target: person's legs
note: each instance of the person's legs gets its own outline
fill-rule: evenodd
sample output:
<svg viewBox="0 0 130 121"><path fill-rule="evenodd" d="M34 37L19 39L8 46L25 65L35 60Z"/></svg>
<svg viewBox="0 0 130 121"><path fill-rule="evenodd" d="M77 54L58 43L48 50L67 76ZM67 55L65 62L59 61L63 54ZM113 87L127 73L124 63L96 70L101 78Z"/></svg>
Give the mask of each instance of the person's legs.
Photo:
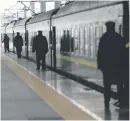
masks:
<svg viewBox="0 0 130 121"><path fill-rule="evenodd" d="M46 69L45 58L45 54L42 58L42 69L45 70Z"/></svg>
<svg viewBox="0 0 130 121"><path fill-rule="evenodd" d="M7 45L7 49L9 53L9 45Z"/></svg>
<svg viewBox="0 0 130 121"><path fill-rule="evenodd" d="M40 68L40 58L37 54L36 57L37 66L36 70L39 70Z"/></svg>
<svg viewBox="0 0 130 121"><path fill-rule="evenodd" d="M19 51L19 56L21 59L21 51Z"/></svg>
<svg viewBox="0 0 130 121"><path fill-rule="evenodd" d="M19 52L17 47L16 50L18 59L19 57Z"/></svg>
<svg viewBox="0 0 130 121"><path fill-rule="evenodd" d="M111 86L110 82L109 84L110 80L109 81L106 75L107 74L103 74L104 88L104 100L105 108L109 108L109 104L111 95L110 94L111 90Z"/></svg>
<svg viewBox="0 0 130 121"><path fill-rule="evenodd" d="M5 52L6 54L6 45L4 45Z"/></svg>
<svg viewBox="0 0 130 121"><path fill-rule="evenodd" d="M119 107L122 108L124 104L124 89L123 84L117 84L117 91L119 103Z"/></svg>
<svg viewBox="0 0 130 121"><path fill-rule="evenodd" d="M119 96L120 94L120 98L124 97L123 98L122 100L120 99L122 102L121 108L122 107L129 108L129 82L125 82L124 84L123 93L120 92ZM122 90L121 89L121 91L122 91Z"/></svg>

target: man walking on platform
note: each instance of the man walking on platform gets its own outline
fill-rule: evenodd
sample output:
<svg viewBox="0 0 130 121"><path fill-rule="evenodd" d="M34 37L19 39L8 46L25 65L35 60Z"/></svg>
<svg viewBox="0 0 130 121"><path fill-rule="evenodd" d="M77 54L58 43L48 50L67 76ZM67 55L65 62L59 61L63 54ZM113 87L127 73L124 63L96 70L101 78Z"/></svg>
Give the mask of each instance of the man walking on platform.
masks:
<svg viewBox="0 0 130 121"><path fill-rule="evenodd" d="M17 32L17 35L14 39L14 46L16 47L17 55L18 58L21 58L22 47L23 45L23 40L22 35L21 37L19 32Z"/></svg>
<svg viewBox="0 0 130 121"><path fill-rule="evenodd" d="M109 109L109 105L111 94L110 96L111 89L111 85L113 84L117 85L118 94L119 106L122 107L123 89L123 81L121 77L122 74L121 73L122 68L121 67L121 52L123 49L125 45L125 41L123 39L119 34L115 32L115 23L110 21L106 23L107 31L101 38L99 43L98 56L97 62L98 66L98 68L102 71L103 75L104 89L104 98L105 108L108 109Z"/></svg>
<svg viewBox="0 0 130 121"><path fill-rule="evenodd" d="M9 53L9 38L6 33L5 35L4 33L4 40L3 39L2 44L4 42L5 54L6 52L7 49Z"/></svg>
<svg viewBox="0 0 130 121"><path fill-rule="evenodd" d="M39 70L40 68L40 60L42 60L42 70L46 70L46 66L45 61L46 55L48 51L48 45L46 37L42 35L42 31L38 31L38 35L34 38L33 43L33 54L36 50L36 56L37 66L36 70Z"/></svg>

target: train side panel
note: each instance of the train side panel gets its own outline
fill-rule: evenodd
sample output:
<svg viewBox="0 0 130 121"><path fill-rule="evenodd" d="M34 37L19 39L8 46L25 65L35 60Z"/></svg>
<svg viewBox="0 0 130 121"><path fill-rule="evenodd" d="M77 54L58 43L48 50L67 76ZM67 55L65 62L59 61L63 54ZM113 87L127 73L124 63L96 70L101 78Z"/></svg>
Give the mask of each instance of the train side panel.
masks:
<svg viewBox="0 0 130 121"><path fill-rule="evenodd" d="M99 40L102 35L106 30L105 26L105 22L111 20L111 21L115 21L116 25L116 31L122 35L122 29L123 11L123 5L121 4L115 4L117 5L113 5L99 8L91 10L73 14L57 18L53 19L52 24L53 22L53 26L56 26L57 38L57 50L60 50L61 45L60 40L64 30L68 30L70 31L70 35L74 38L74 51L73 55L78 56L84 56L90 59L96 59L96 58L98 47Z"/></svg>

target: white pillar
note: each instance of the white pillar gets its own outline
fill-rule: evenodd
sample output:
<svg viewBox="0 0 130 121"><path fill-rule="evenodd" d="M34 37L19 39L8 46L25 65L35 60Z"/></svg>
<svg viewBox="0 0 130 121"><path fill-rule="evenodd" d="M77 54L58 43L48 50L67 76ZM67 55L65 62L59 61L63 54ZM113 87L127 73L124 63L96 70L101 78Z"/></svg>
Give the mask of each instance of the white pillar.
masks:
<svg viewBox="0 0 130 121"><path fill-rule="evenodd" d="M35 10L35 3L34 2L30 2L31 9L32 11L31 10L31 15L34 15ZM33 10L34 12L32 12Z"/></svg>
<svg viewBox="0 0 130 121"><path fill-rule="evenodd" d="M26 5L24 8L24 18L28 17L27 16L26 11Z"/></svg>
<svg viewBox="0 0 130 121"><path fill-rule="evenodd" d="M42 12L46 12L46 2L45 1L41 1L40 4L40 11Z"/></svg>
<svg viewBox="0 0 130 121"><path fill-rule="evenodd" d="M60 7L61 1L56 1L54 2L55 6L54 4L55 7L53 8L57 8Z"/></svg>

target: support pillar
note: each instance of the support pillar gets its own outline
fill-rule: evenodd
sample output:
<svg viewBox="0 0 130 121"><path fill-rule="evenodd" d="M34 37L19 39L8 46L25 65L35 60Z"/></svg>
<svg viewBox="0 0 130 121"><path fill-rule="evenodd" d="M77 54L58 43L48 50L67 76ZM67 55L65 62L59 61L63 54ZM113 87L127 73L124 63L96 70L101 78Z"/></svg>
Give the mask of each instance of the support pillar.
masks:
<svg viewBox="0 0 130 121"><path fill-rule="evenodd" d="M40 11L42 12L46 12L46 2L45 1L41 1L40 4Z"/></svg>
<svg viewBox="0 0 130 121"><path fill-rule="evenodd" d="M24 8L24 18L28 17L27 16L26 11L26 5Z"/></svg>
<svg viewBox="0 0 130 121"><path fill-rule="evenodd" d="M34 2L30 2L31 10L32 10L31 13L32 16L34 13L32 11L36 12L35 11L35 3Z"/></svg>

